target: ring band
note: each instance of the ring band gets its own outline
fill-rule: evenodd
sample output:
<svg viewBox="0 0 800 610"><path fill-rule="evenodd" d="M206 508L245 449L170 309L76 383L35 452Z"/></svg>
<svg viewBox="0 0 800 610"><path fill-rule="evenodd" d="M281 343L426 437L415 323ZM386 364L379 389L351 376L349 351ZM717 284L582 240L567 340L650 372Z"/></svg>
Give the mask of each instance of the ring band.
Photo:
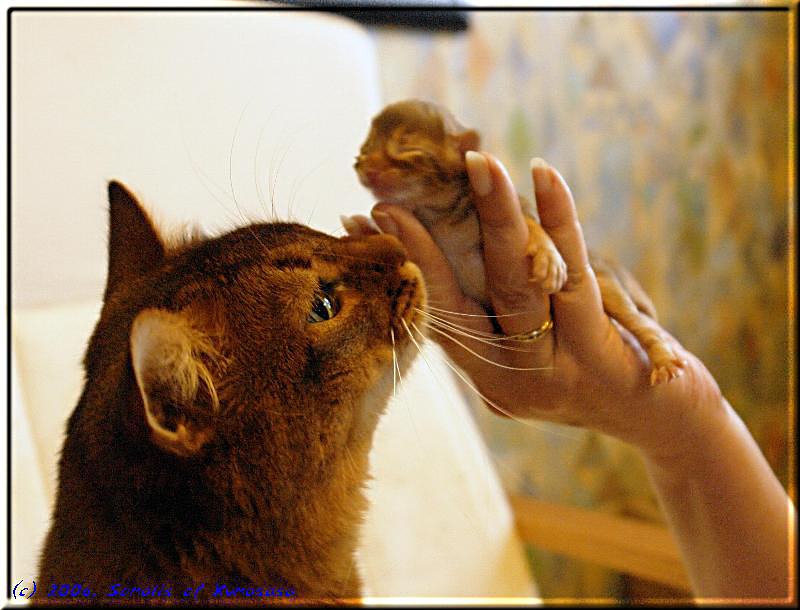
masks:
<svg viewBox="0 0 800 610"><path fill-rule="evenodd" d="M551 316L539 327L528 332L509 336L508 338L518 341L525 342L531 342L539 340L544 336L552 329L554 324Z"/></svg>

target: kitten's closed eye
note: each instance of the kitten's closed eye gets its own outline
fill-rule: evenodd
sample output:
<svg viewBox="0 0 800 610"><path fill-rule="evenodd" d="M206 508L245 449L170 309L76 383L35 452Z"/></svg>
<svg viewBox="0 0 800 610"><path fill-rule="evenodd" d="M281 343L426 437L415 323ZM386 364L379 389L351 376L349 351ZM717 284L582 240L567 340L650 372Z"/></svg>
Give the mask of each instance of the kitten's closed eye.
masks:
<svg viewBox="0 0 800 610"><path fill-rule="evenodd" d="M401 161L420 156L430 155L420 143L409 138L398 141L388 141L386 147L387 153L393 158Z"/></svg>

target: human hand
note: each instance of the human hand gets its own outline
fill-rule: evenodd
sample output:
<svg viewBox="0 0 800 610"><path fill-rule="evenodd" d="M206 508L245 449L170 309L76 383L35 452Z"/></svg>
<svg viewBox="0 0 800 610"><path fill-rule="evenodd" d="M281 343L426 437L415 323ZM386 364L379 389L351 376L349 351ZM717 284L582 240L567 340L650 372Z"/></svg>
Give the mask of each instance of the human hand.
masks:
<svg viewBox="0 0 800 610"><path fill-rule="evenodd" d="M690 454L691 447L713 432L717 416L724 412L723 401L715 380L701 362L665 333L679 355L687 361L682 377L654 387L649 384L649 359L632 335L605 315L595 275L588 261L587 251L571 193L560 174L542 161L531 165L540 222L557 246L568 266L568 279L562 290L548 298L528 281L530 266L526 253L528 230L515 189L501 163L489 154L469 155L468 169L481 224L487 282L496 320L505 335L512 336L539 327L547 320L552 304L553 330L535 342L497 341L498 335L492 336L492 324L480 304L464 296L444 255L418 220L402 207L379 203L373 210L373 218L383 231L397 235L424 273L431 303L429 333L470 377L478 390L494 409L514 418L535 418L596 429L636 445L652 458L674 461ZM350 221L352 231L368 230L364 217Z"/></svg>

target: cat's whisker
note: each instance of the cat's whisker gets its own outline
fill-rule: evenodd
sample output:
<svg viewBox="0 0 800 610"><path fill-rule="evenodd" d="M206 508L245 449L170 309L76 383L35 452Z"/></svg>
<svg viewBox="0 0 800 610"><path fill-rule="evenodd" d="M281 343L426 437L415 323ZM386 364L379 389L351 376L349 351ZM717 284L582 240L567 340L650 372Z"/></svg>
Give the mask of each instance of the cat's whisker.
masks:
<svg viewBox="0 0 800 610"><path fill-rule="evenodd" d="M292 195L290 197L290 206L296 195L296 192L301 188L308 178L316 172L326 163L328 163L333 155L333 151L325 155L313 166L309 170L293 183ZM306 224L310 224L319 202L318 198L313 205Z"/></svg>
<svg viewBox="0 0 800 610"><path fill-rule="evenodd" d="M236 197L233 176L233 155L240 128L245 114L250 103L249 101L244 107L241 112L235 127L228 156L228 162L227 166L230 191L234 204L243 222L247 222Z"/></svg>
<svg viewBox="0 0 800 610"><path fill-rule="evenodd" d="M272 210L273 216L277 217L275 209L275 189L274 166L276 158L276 154L274 150L271 156L267 172L267 186L271 208Z"/></svg>
<svg viewBox="0 0 800 610"><path fill-rule="evenodd" d="M571 434L564 431L560 431L541 425L541 423L534 420L519 418L487 397L479 390L475 386L466 375L459 371L457 367L446 358L441 359L472 391L488 404L511 419L524 425L538 429L548 434L552 434L558 436L574 441L580 438L580 432L576 432ZM424 336L412 321L411 324L423 338ZM401 319L405 326L405 321ZM412 337L412 341L416 342Z"/></svg>
<svg viewBox="0 0 800 610"><path fill-rule="evenodd" d="M447 330L454 333L491 346L498 349L502 349L510 351L525 352L529 353L535 350L498 344L500 339L493 341L479 337L451 325L447 325L435 319L430 319L429 324L432 329L438 328Z"/></svg>
<svg viewBox="0 0 800 610"><path fill-rule="evenodd" d="M252 223L248 222L242 214L242 219L246 222L245 226L250 234L254 239L261 247L266 253L269 249L262 241L257 234L253 228Z"/></svg>
<svg viewBox="0 0 800 610"><path fill-rule="evenodd" d="M473 329L477 332L485 334L492 334L487 332L489 331L478 330L474 323L472 326L467 326L468 323L473 323L473 321L456 318L450 318L449 316L439 313L433 313L427 306L423 309L418 307L418 311L422 312L428 317L441 321L444 321L453 324L458 324L460 327Z"/></svg>
<svg viewBox="0 0 800 610"><path fill-rule="evenodd" d="M533 348L528 348L500 344L517 341L514 337L500 334L481 331L471 327L459 324L453 320L448 319L441 314L434 314L428 311L421 310L417 307L417 311L432 322L436 322L440 328L444 328L452 331L458 334L492 346L501 349L510 351L527 352L537 351Z"/></svg>
<svg viewBox="0 0 800 610"><path fill-rule="evenodd" d="M281 146L276 146L273 150L272 154L270 158L268 174L268 187L270 200L274 215L279 172L288 151L291 146L291 142L284 141L280 143L285 146L280 161L278 161L278 155L281 150ZM290 218L290 210L287 205L287 218Z"/></svg>
<svg viewBox="0 0 800 610"><path fill-rule="evenodd" d="M477 337L482 337L490 341L502 341L507 340L507 337L500 336L495 333L480 330L460 323L454 320L451 320L440 314L435 314L429 311L417 308L417 311L427 319L434 320L454 328L457 328Z"/></svg>
<svg viewBox="0 0 800 610"><path fill-rule="evenodd" d="M255 185L258 201L265 213L267 212L267 206L260 187L260 182L258 178L259 174L259 155L263 138L269 120L269 116L266 122L263 124L258 136L254 158L254 166L253 168ZM271 216L268 217L273 221L277 219L277 216L275 212L274 201L271 201Z"/></svg>
<svg viewBox="0 0 800 610"><path fill-rule="evenodd" d="M432 298L429 297L426 302L425 312L428 313L429 306L433 305L433 306L437 305L441 303L441 300Z"/></svg>
<svg viewBox="0 0 800 610"><path fill-rule="evenodd" d="M393 389L392 393L393 399L396 395L397 375L398 365L396 349L396 344L394 332L393 328L390 328L390 334L392 342L393 370Z"/></svg>
<svg viewBox="0 0 800 610"><path fill-rule="evenodd" d="M220 195L229 196L224 188L217 184L208 174L200 168L193 156L189 148L186 137L185 128L181 126L182 143L183 147L193 171L201 184L212 197L223 209L228 217L228 222L237 223L236 217L231 213L229 205L231 202L225 202L216 194L212 191L211 186L215 187Z"/></svg>
<svg viewBox="0 0 800 610"><path fill-rule="evenodd" d="M430 329L458 345L481 360L499 368L510 370L523 371L533 371L552 370L553 367L517 367L501 364L485 357L467 346L456 338L440 329L435 326L430 326Z"/></svg>
<svg viewBox="0 0 800 610"><path fill-rule="evenodd" d="M256 145L254 161L254 178L256 185L256 189L259 202L265 214L273 222L280 220L276 212L274 199L270 189L270 207L271 213L267 214L267 207L263 191L260 186L261 181L259 180L260 170L259 172L260 165L259 161L263 138L267 127L272 119L279 103L275 102L271 107L264 122L261 127L257 140ZM267 178L266 182L269 186L269 172L267 172Z"/></svg>
<svg viewBox="0 0 800 610"><path fill-rule="evenodd" d="M428 319L435 320L446 327L463 331L468 336L485 339L485 342L496 344L513 341L515 341L514 337L503 335L498 335L497 333L481 331L471 327L463 325L435 314L425 311L417 310ZM513 348L506 346L505 349L511 349L514 351L530 351L523 348ZM497 345L498 348L503 346Z"/></svg>
<svg viewBox="0 0 800 610"><path fill-rule="evenodd" d="M286 142L277 165L275 167L275 155L277 155L277 149L271 160L271 168L275 170L270 172L272 182L270 190L272 202L274 206L275 193L277 192L278 182L278 175L279 175L288 153L292 146L292 141ZM287 204L286 218L292 221L291 206Z"/></svg>
<svg viewBox="0 0 800 610"><path fill-rule="evenodd" d="M526 310L506 314L473 314L441 309L434 307L430 307L428 308L440 313L445 314L462 317L473 317L478 318L493 319L511 317L529 314L535 312Z"/></svg>
<svg viewBox="0 0 800 610"><path fill-rule="evenodd" d="M394 363L395 367L394 371L395 379L399 378L400 384L402 384L403 380L399 362L396 356L394 328L389 328L393 343L393 347ZM408 403L404 402L405 409L410 423L413 430L418 447L421 447L423 444L410 409ZM396 385L393 389L393 398L396 398ZM424 360L424 355L420 352L423 358Z"/></svg>
<svg viewBox="0 0 800 610"><path fill-rule="evenodd" d="M401 318L401 321L410 339L417 349L420 356L425 363L432 378L439 387L448 403L452 404L449 394L443 390L441 381L435 372L433 367L428 359L419 343L415 339L405 320ZM458 510L475 526L476 524L473 518L462 507L460 503L456 505ZM412 326L416 329L420 336L421 340L425 340L425 335L412 321ZM416 426L409 410L408 411L409 415L416 434ZM488 479L489 473L487 460L487 469L486 474Z"/></svg>
<svg viewBox="0 0 800 610"><path fill-rule="evenodd" d="M311 226L312 224L312 220L315 212L318 207L320 201L320 197L316 197L312 206L311 211L306 222L307 225Z"/></svg>
<svg viewBox="0 0 800 610"><path fill-rule="evenodd" d="M458 317L432 310L426 310L426 315L446 323L453 325L466 331L471 332L477 336L481 336L491 341L503 342L511 340L507 336L500 334L493 330L484 330L478 327L492 328L486 324L486 318L491 318L491 316L484 317L480 314L475 314L475 318Z"/></svg>
<svg viewBox="0 0 800 610"><path fill-rule="evenodd" d="M410 339L417 348L420 354L420 355L424 355L422 349L420 345L414 337L408 324L401 316L400 321L405 329ZM417 331L419 333L421 340L425 340L425 335L416 325L412 320L411 324Z"/></svg>
<svg viewBox="0 0 800 610"><path fill-rule="evenodd" d="M478 340L481 340L482 343L491 344L502 342L502 338L495 334L489 333L467 326L446 320L427 313L417 312L428 322L437 324L444 328L451 329L455 331L459 331L458 334Z"/></svg>
<svg viewBox="0 0 800 610"><path fill-rule="evenodd" d="M483 475L488 484L492 471L492 466L493 456L488 450L482 457L481 462L485 466ZM435 372L429 360L425 357L424 352L420 351L420 355L423 359L434 381L442 390L442 382ZM468 517L475 525L473 518L471 518L468 512L462 509L460 503L458 507L464 515ZM452 404L449 393L444 392L443 394L448 402ZM425 337L416 325L413 325L423 340ZM487 519L492 517L488 513L480 522L488 522ZM488 511L490 508L488 501L483 507Z"/></svg>
<svg viewBox="0 0 800 610"><path fill-rule="evenodd" d="M299 141L298 135L303 131L314 125L313 121L309 120L290 132L286 133L285 146L278 162L277 167L275 165L276 155L280 148L277 148L270 161L270 196L274 208L274 202L278 184L277 180L286 159L293 146ZM287 205L287 218L293 221L291 207L293 200L291 195Z"/></svg>
<svg viewBox="0 0 800 610"><path fill-rule="evenodd" d="M252 228L250 220L245 215L236 197L233 176L233 156L241 125L245 114L252 101L252 98L243 108L234 130L228 157L227 171L230 190L230 194L237 212L239 218L244 225L248 227L250 233L262 247L266 248Z"/></svg>

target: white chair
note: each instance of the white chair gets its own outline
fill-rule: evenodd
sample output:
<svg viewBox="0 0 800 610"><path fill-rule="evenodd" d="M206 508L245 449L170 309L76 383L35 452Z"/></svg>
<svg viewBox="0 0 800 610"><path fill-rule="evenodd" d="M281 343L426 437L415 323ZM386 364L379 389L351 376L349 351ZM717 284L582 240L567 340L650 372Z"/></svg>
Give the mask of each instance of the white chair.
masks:
<svg viewBox="0 0 800 610"><path fill-rule="evenodd" d="M12 578L33 577L54 497L57 458L66 421L83 386L80 359L97 316L105 278L107 228L106 181L115 177L132 186L166 227L189 221L218 231L271 213L268 194L272 189L277 213L330 232L339 231L339 214L365 213L373 201L358 184L351 166L371 116L381 107L375 52L365 31L345 19L308 13L232 12L13 13L12 150L13 328L13 518ZM536 596L507 502L459 388L438 351L429 345L392 403L379 428L372 458L374 480L369 491L372 504L364 531L361 560L368 594L377 597Z"/></svg>

